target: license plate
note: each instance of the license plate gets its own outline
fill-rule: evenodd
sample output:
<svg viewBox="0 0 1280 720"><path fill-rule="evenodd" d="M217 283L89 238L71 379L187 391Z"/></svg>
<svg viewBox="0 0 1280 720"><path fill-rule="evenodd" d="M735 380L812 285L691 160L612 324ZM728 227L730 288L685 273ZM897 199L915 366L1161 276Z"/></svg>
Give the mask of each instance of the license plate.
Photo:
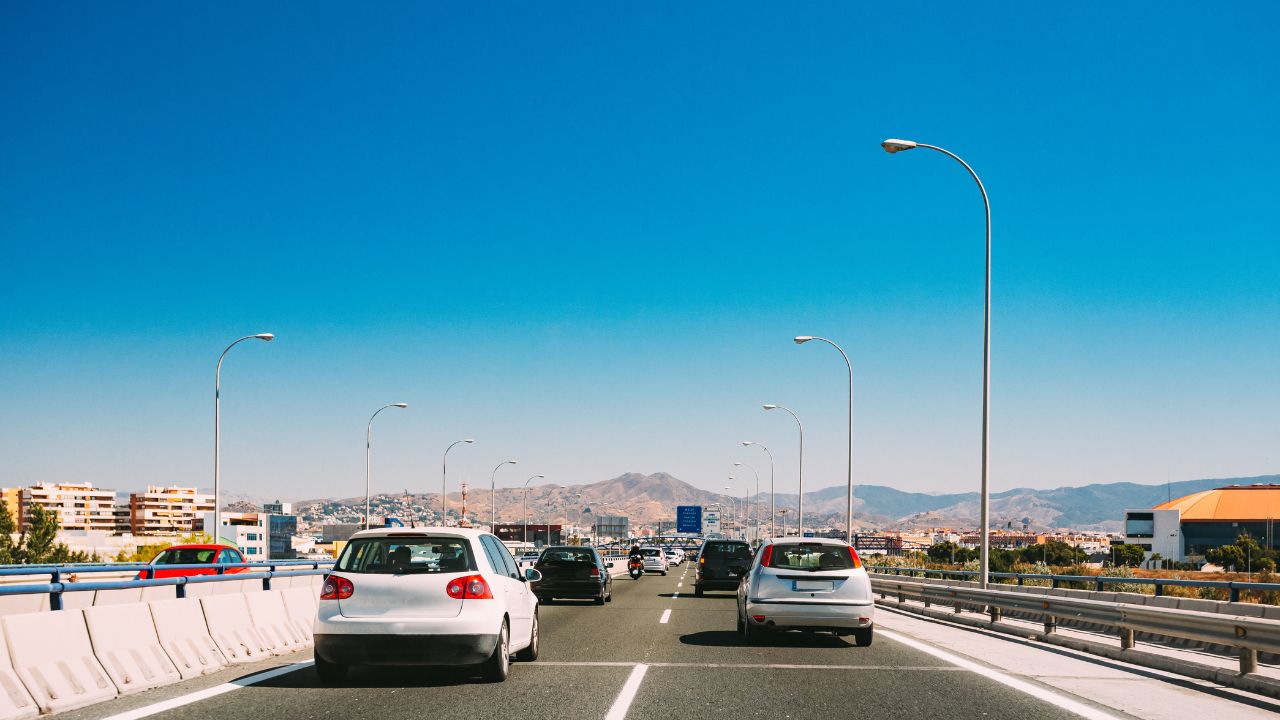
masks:
<svg viewBox="0 0 1280 720"><path fill-rule="evenodd" d="M819 591L831 591L833 588L833 582L829 581L800 581L794 581L794 591L801 591L812 592Z"/></svg>

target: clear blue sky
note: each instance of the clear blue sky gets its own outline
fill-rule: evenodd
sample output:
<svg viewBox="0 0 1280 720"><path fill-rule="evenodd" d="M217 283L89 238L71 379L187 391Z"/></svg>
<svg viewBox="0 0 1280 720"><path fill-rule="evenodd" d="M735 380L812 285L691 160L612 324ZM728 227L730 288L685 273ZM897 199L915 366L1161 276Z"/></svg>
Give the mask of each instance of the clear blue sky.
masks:
<svg viewBox="0 0 1280 720"><path fill-rule="evenodd" d="M568 485L663 469L705 488L721 488L734 460L768 464L737 441L764 440L776 454L779 490L795 490L795 424L759 403L786 403L807 421L807 488L844 482L844 367L831 347L791 344L793 334L822 334L844 343L856 363L855 481L930 492L977 489L981 362L982 218L979 194L961 167L935 152L883 153L878 142L892 135L943 145L967 158L987 182L994 208L993 489L1280 472L1280 47L1277 3L918 4L641 3L384 4L375 9L313 3L5 3L0 20L0 485L83 479L125 491L149 483L212 484L213 366L225 343L243 334L271 330L278 341L237 346L224 367L224 491L293 498L362 493L365 421L383 403L409 401L410 410L384 412L375 425L375 490L438 489L442 448L462 435L479 441L452 454L451 477L485 484L495 463L516 456L499 481L515 486L536 472Z"/></svg>

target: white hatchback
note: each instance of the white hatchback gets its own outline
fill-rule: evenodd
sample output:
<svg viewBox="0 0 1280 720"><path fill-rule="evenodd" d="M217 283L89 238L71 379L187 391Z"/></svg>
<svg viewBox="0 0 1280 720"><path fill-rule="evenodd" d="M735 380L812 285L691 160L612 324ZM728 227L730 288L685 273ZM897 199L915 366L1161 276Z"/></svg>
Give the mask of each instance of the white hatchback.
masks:
<svg viewBox="0 0 1280 720"><path fill-rule="evenodd" d="M360 531L352 536L323 585L314 632L316 669L322 683L341 681L350 666L470 665L488 680L501 682L507 678L511 654L524 661L536 660L539 651L538 604L529 584L541 578L537 570L520 571L514 558L494 535L471 529L432 527L411 530L392 528Z"/></svg>
<svg viewBox="0 0 1280 720"><path fill-rule="evenodd" d="M662 550L656 547L646 546L640 548L644 563L644 571L647 573L655 572L665 576L668 571L668 562L666 557Z"/></svg>
<svg viewBox="0 0 1280 720"><path fill-rule="evenodd" d="M872 643L874 623L874 603L869 578L854 548L840 540L814 538L765 540L757 553L751 567L740 583L737 596L738 614L738 629L751 643L767 632L788 630L827 631L840 635L852 635L857 645L866 646Z"/></svg>

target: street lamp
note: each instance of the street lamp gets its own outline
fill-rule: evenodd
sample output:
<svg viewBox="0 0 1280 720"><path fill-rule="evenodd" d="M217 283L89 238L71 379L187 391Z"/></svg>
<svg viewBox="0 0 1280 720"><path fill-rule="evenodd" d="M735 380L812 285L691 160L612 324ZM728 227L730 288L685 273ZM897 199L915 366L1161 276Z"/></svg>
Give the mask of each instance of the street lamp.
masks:
<svg viewBox="0 0 1280 720"><path fill-rule="evenodd" d="M755 476L756 482L756 498L752 513L752 523L755 527L756 534L758 540L759 530L758 505L759 505L759 476L754 467L740 462L734 462L732 465L746 467L752 471Z"/></svg>
<svg viewBox="0 0 1280 720"><path fill-rule="evenodd" d="M524 527L523 530L523 543L527 544L527 535L528 519L526 497L527 499L527 488L530 481L534 479L545 478L545 475L539 474L531 477L526 480L522 487L522 519Z"/></svg>
<svg viewBox="0 0 1280 720"><path fill-rule="evenodd" d="M474 439L462 439L454 442L447 447L443 455L442 466L442 484L441 507L441 526L444 526L447 510L447 457L451 449L455 446L462 443L470 444L474 443Z"/></svg>
<svg viewBox="0 0 1280 720"><path fill-rule="evenodd" d="M730 531L737 520L737 507L736 498L732 495L731 486L727 485L723 488L733 503L733 513L730 525ZM732 481L736 478L733 476L728 476L728 480Z"/></svg>
<svg viewBox="0 0 1280 720"><path fill-rule="evenodd" d="M392 403L384 406L373 413L369 420L367 425L366 446L366 500L365 529L371 528L371 429L374 418L381 412L386 409L394 407L403 409L408 407L408 403Z"/></svg>
<svg viewBox="0 0 1280 720"><path fill-rule="evenodd" d="M799 487L797 512L798 532L798 537L804 538L803 531L803 460L804 438L803 426L797 415L791 410L784 406L773 404L764 404L763 409L767 411L778 409L782 409L792 416L795 420L799 428Z"/></svg>
<svg viewBox="0 0 1280 720"><path fill-rule="evenodd" d="M219 542L221 519L220 486L220 372L223 361L230 349L244 340L257 339L268 342L272 341L275 336L271 333L260 333L242 337L233 342L225 348L218 360L215 375L215 446L214 479L214 504L212 540L215 544Z"/></svg>
<svg viewBox="0 0 1280 720"><path fill-rule="evenodd" d="M827 343L836 349L840 353L847 365L849 393L848 402L848 422L847 494L846 505L846 538L852 544L853 535L852 530L853 493L852 472L852 445L853 433L852 420L853 398L853 374L851 362L843 349L835 342L819 336L797 336L793 339L797 345L801 345L812 340L816 340Z"/></svg>
<svg viewBox="0 0 1280 720"><path fill-rule="evenodd" d="M754 441L742 441L741 444L745 447L755 445L761 448L768 455L770 462L770 483L771 497L770 520L770 533L771 537L776 536L775 519L777 514L776 505L776 496L774 492L774 462L772 454L765 446ZM757 492L757 519L759 514L758 509L759 497Z"/></svg>
<svg viewBox="0 0 1280 720"><path fill-rule="evenodd" d="M494 532L494 528L496 523L496 483L495 479L497 469L506 464L517 464L518 460L509 460L498 464L491 474L491 515L490 532Z"/></svg>
<svg viewBox="0 0 1280 720"><path fill-rule="evenodd" d="M984 186L976 172L959 156L940 147L902 139L887 139L881 143L885 151L891 154L919 147L935 150L952 158L962 165L973 178L979 189L984 203L986 234L986 259L984 326L983 382L981 448L981 496L980 507L981 535L980 570L980 588L985 589L988 584L989 558L989 419L991 273L991 215L989 199Z"/></svg>

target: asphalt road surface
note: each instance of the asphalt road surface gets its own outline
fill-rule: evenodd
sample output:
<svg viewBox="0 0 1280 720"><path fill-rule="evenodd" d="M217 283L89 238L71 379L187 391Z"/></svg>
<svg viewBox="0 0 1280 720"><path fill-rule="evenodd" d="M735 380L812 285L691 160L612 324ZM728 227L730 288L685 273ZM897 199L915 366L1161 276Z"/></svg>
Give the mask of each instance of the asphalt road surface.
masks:
<svg viewBox="0 0 1280 720"><path fill-rule="evenodd" d="M207 719L288 720L310 718L346 720L421 717L583 720L745 718L963 718L1052 720L1057 718L1184 717L1190 705L1176 701L1170 714L1096 703L1086 682L1072 693L1027 675L1020 677L937 648L909 632L928 623L878 611L879 629L872 647L856 647L849 637L786 635L761 646L746 646L735 630L735 599L731 593L691 594L692 567L686 563L665 578L651 574L635 581L625 577L615 580L613 603L604 606L564 601L541 607L542 655L535 663L515 663L505 684L485 684L460 669L354 669L341 686L321 687L304 652L60 715L68 720ZM1206 697L1221 717L1241 717L1275 709L1210 695L1180 682L1106 669L1137 684L1115 694L1123 698L1174 690ZM960 638L993 644L985 653L1019 652L1049 655L1049 650L1030 650L961 630L948 630Z"/></svg>

